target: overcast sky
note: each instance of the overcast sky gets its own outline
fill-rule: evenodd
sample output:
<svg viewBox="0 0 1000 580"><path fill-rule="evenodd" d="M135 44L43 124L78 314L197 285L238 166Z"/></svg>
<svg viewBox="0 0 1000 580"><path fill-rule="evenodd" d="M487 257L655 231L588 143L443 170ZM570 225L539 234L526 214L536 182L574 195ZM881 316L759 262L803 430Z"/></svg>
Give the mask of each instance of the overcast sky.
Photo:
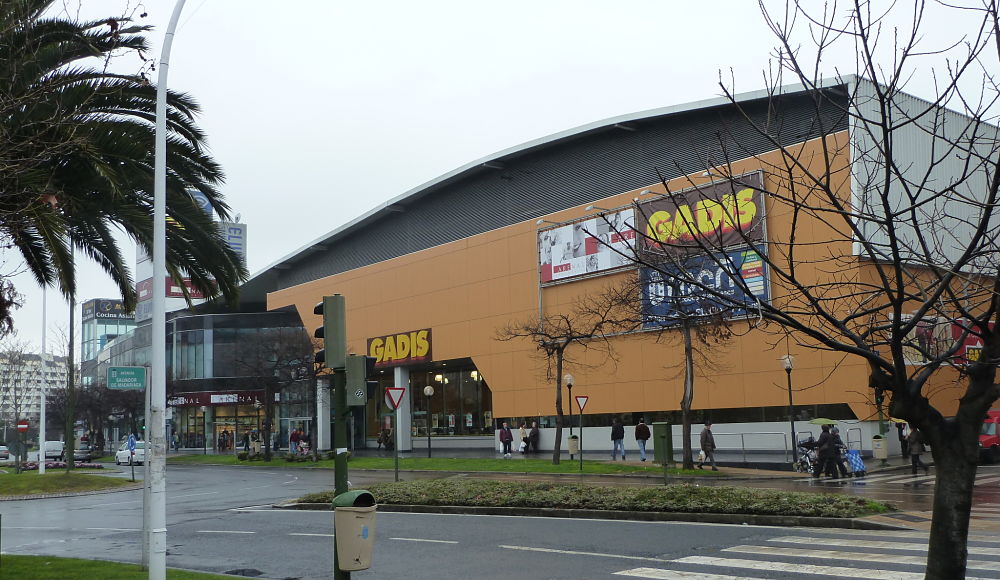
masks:
<svg viewBox="0 0 1000 580"><path fill-rule="evenodd" d="M381 203L478 158L534 139L618 115L720 96L719 72L741 92L761 89L775 42L755 1L717 0L707 2L510 0L502 3L445 1L334 2L329 0L278 3L255 0L188 0L174 42L168 86L193 94L203 107L200 125L208 133L211 150L226 171L225 198L248 226L248 263L251 274ZM156 59L173 2L158 0L141 5L120 0L85 3L81 17L96 18L137 10L149 14L140 21L156 26L150 37ZM14 280L26 303L14 316L20 339L41 345L42 293L32 278L21 275ZM79 300L117 297L114 285L96 267L80 260ZM53 338L68 325L68 305L55 291L47 291L49 350L60 351ZM824 74L855 71L851 44L823 61ZM964 25L935 16L933 31L954 31ZM135 60L121 59L112 66L135 71ZM5 255L5 272L18 266L16 256ZM135 246L122 241L131 256Z"/></svg>

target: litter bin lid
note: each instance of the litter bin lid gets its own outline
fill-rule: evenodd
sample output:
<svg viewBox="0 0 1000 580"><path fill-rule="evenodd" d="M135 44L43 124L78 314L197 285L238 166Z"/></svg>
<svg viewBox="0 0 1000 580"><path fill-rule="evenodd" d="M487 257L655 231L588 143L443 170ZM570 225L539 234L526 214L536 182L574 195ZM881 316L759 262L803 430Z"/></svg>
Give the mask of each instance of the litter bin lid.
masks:
<svg viewBox="0 0 1000 580"><path fill-rule="evenodd" d="M653 422L652 425L670 425L670 423L668 422Z"/></svg>
<svg viewBox="0 0 1000 580"><path fill-rule="evenodd" d="M334 497L333 502L334 507L371 507L375 505L375 500L373 495L367 490L355 490L343 493Z"/></svg>

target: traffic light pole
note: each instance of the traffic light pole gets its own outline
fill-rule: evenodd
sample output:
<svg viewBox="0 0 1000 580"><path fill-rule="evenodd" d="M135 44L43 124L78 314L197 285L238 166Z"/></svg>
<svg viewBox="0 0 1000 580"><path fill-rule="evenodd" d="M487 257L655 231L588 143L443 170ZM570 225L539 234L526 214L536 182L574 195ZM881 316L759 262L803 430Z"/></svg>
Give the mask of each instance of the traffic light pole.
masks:
<svg viewBox="0 0 1000 580"><path fill-rule="evenodd" d="M348 492L348 468L347 451L348 443L347 420L348 412L346 390L346 374L345 369L335 369L332 379L335 404L334 412L335 420L334 426L335 472L335 496ZM334 580L350 580L350 572L342 571L339 565L339 556L337 548L337 542L334 542Z"/></svg>

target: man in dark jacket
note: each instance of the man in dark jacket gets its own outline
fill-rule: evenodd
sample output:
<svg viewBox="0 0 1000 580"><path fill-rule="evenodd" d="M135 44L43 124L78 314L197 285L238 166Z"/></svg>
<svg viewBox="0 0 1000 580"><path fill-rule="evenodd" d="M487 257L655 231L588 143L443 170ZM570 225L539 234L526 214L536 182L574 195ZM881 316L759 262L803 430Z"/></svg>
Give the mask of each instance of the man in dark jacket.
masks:
<svg viewBox="0 0 1000 580"><path fill-rule="evenodd" d="M499 439L503 447L503 454L505 458L510 458L511 454L511 443L513 440L513 435L507 423L508 422L503 422L502 427L499 431Z"/></svg>
<svg viewBox="0 0 1000 580"><path fill-rule="evenodd" d="M812 477L819 478L821 470L830 478L834 479L838 478L835 460L835 444L830 429L831 425L822 425L822 431L817 441L818 467Z"/></svg>
<svg viewBox="0 0 1000 580"><path fill-rule="evenodd" d="M643 418L640 418L635 430L635 437L639 450L641 461L646 461L646 442L651 436L649 428L644 422Z"/></svg>
<svg viewBox="0 0 1000 580"><path fill-rule="evenodd" d="M624 428L620 420L616 418L613 422L611 433L611 437L613 445L612 456L613 461L617 458L617 451L621 450L622 460L625 461L624 436Z"/></svg>
<svg viewBox="0 0 1000 580"><path fill-rule="evenodd" d="M540 433L537 422L532 422L532 427L530 431L528 436L529 442L528 449L533 452L537 453L539 449Z"/></svg>
<svg viewBox="0 0 1000 580"><path fill-rule="evenodd" d="M714 458L714 452L716 448L714 437L711 430L712 425L712 421L706 421L700 435L700 446L705 458L698 463L698 468L703 469L704 461L709 461L714 471L718 471Z"/></svg>

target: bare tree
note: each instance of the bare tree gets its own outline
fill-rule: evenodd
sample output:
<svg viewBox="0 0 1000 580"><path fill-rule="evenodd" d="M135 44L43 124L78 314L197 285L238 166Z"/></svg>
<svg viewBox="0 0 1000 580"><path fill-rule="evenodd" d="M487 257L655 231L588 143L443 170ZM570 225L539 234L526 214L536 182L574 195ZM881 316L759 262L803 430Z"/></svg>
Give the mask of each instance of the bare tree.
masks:
<svg viewBox="0 0 1000 580"><path fill-rule="evenodd" d="M542 314L525 321L512 323L498 330L496 340L504 341L527 339L535 343L538 351L544 357L546 365L546 379L555 381L556 432L552 458L553 464L560 464L562 430L565 424L562 396L563 372L567 366L582 366L582 361L567 354L568 347L576 345L581 349L599 348L608 358L614 359L614 351L608 337L626 329L632 320L622 303L623 289L610 287L603 291L583 298L565 313Z"/></svg>
<svg viewBox="0 0 1000 580"><path fill-rule="evenodd" d="M977 437L986 412L997 399L996 366L1000 357L1000 241L1000 132L990 122L999 97L994 79L982 72L996 69L1000 20L996 2L986 2L974 10L981 18L978 28L961 37L957 53L924 45L924 3L917 3L905 27L889 34L895 14L858 1L845 13L825 4L818 15L799 3L789 3L782 13L763 12L780 45L764 99L742 100L725 84L720 84L738 121L722 129L714 151L702 151L705 176L663 182L657 200L672 203L674 210L659 214L651 203L636 200L636 211L643 219L633 261L674 281L693 293L776 324L774 337L789 333L801 348L831 351L863 358L868 366L872 398L879 406L888 396L890 413L915 425L930 444L937 469L933 515L927 562L927 578L964 578L972 492L979 454ZM853 42L858 56L858 75L823 80L818 73L823 56L839 41ZM948 56L946 69L935 76L935 94L928 102L902 92L926 58ZM789 131L793 121L781 113L792 93L810 105L809 141ZM720 276L672 267L677 252L698 253ZM761 263L762 280L770 279L771 296L762 296L745 269L746 251ZM763 187L758 170L766 183L769 216L766 237L751 216L766 206L753 192ZM704 177L721 182L731 197L708 195ZM804 26L816 61L809 64L797 37ZM957 398L933 394L934 386L961 385ZM771 151L759 155L746 143L751 139L771 145ZM801 87L787 90L784 81L790 76ZM882 65L880 55L891 56L892 65Z"/></svg>
<svg viewBox="0 0 1000 580"><path fill-rule="evenodd" d="M37 401L42 378L39 364L34 364L39 356L29 353L27 343L19 340L12 334L0 343L0 360L5 370L0 375L0 413L7 417L8 421L15 424L35 413L33 401ZM15 469L19 473L27 452L26 437L19 433L15 450Z"/></svg>

